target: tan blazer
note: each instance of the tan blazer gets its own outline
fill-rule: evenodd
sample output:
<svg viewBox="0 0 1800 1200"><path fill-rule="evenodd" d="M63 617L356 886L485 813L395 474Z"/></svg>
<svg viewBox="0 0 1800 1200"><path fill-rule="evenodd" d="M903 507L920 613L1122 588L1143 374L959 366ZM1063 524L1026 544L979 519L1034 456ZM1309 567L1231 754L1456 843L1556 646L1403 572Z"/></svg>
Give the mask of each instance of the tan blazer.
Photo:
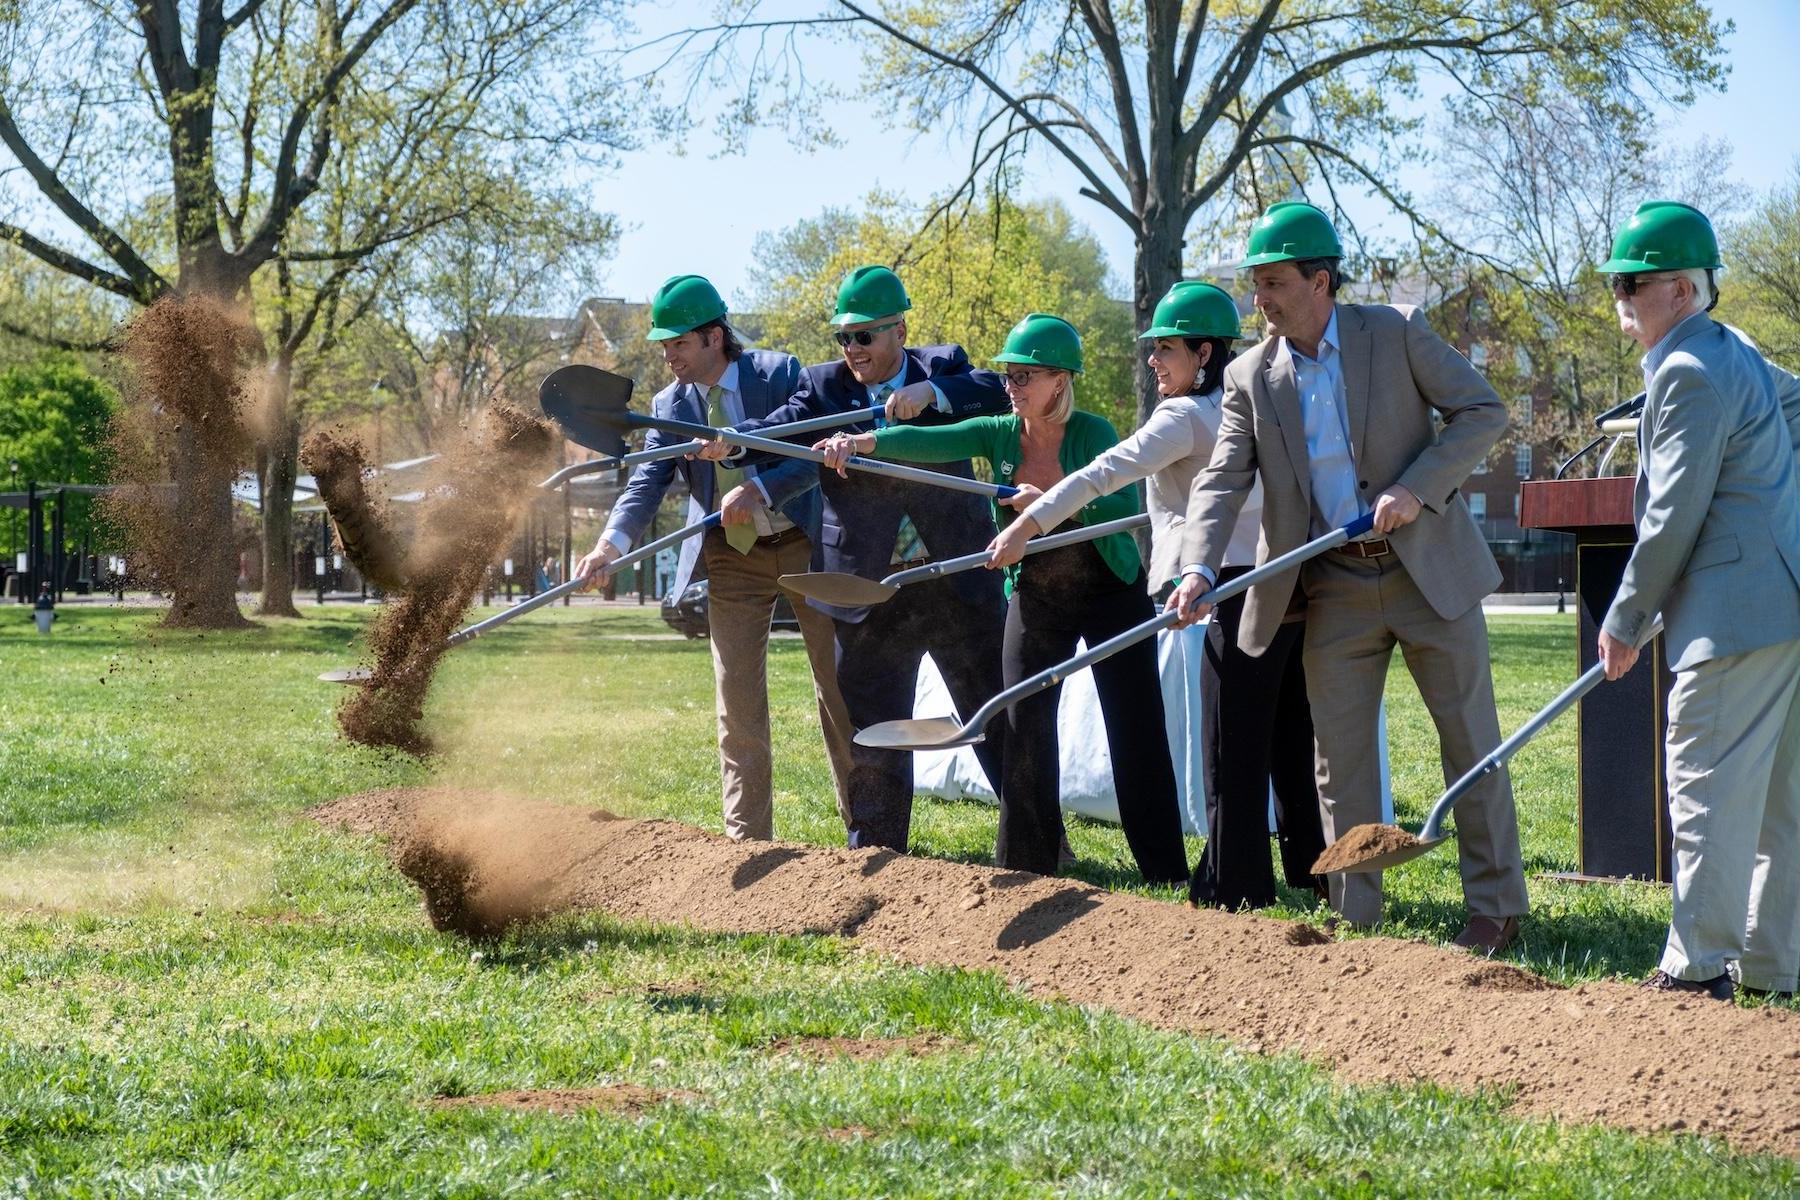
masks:
<svg viewBox="0 0 1800 1200"><path fill-rule="evenodd" d="M1449 620L1466 612L1499 584L1502 576L1458 489L1508 427L1506 408L1484 378L1430 327L1423 312L1413 306L1337 305L1349 429L1359 495L1366 511L1379 493L1397 482L1410 488L1424 505L1420 518L1390 536L1393 549L1434 611ZM1273 558L1309 540L1313 514L1304 422L1291 359L1282 340L1269 337L1241 354L1226 368L1223 412L1217 445L1208 467L1195 478L1187 515L1183 562L1218 571L1241 505L1258 477L1264 486L1262 524L1267 555ZM1250 590L1238 642L1248 654L1259 655L1272 644L1300 576L1297 568Z"/></svg>

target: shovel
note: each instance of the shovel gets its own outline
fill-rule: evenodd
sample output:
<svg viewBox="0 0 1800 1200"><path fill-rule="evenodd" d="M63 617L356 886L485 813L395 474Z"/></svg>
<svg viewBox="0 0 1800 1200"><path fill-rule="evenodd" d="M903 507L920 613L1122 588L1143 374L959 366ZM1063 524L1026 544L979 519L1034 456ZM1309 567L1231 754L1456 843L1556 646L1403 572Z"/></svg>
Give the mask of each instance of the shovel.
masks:
<svg viewBox="0 0 1800 1200"><path fill-rule="evenodd" d="M594 581L595 575L585 577L573 579L546 590L499 613L465 627L446 638L442 648L449 650L517 617L579 591ZM720 523L721 515L715 511L700 521L650 542L606 565L599 574L602 578L652 556L661 550L675 545ZM357 667L324 672L318 677L321 681L350 684L367 682L374 674L369 667Z"/></svg>
<svg viewBox="0 0 1800 1200"><path fill-rule="evenodd" d="M990 560L989 551L978 552L893 573L878 581L843 572L812 572L779 576L777 583L785 589L802 597L836 607L857 608L884 603L905 585L985 566ZM1031 539L1023 552L1028 555L1063 546L1094 540L1107 535L1139 528L1150 523L1146 513L1097 525Z"/></svg>
<svg viewBox="0 0 1800 1200"><path fill-rule="evenodd" d="M1443 829L1444 820L1458 800L1507 761L1534 736L1606 679L1604 662L1595 664L1495 749L1444 791L1431 809L1417 838L1394 825L1353 826L1314 863L1314 872L1372 873L1399 865L1423 855L1451 838ZM1663 623L1658 618L1642 641L1648 644L1660 631ZM1347 844L1349 849L1335 859L1331 851Z"/></svg>
<svg viewBox="0 0 1800 1200"><path fill-rule="evenodd" d="M690 422L646 416L628 410L633 380L588 365L574 364L553 370L540 385L539 402L544 411L559 423L572 441L615 458L623 452L623 430L630 428L651 428L729 443L746 449L819 463L825 460L824 452L779 441ZM1003 500L1016 495L1018 489L885 461L853 456L844 464L848 469L921 483ZM786 437L825 417L770 428ZM835 423L843 424L863 418L853 415Z"/></svg>
<svg viewBox="0 0 1800 1200"><path fill-rule="evenodd" d="M1060 684L1067 677L1175 624L1181 614L1167 610L1156 617L1127 630L1073 658L1030 677L992 697L966 722L959 726L953 717L919 718L878 723L859 731L853 740L862 745L877 748L916 751L951 749L983 741L987 724L1002 711L1021 700ZM1367 514L1206 593L1200 603L1216 604L1373 530L1373 514Z"/></svg>
<svg viewBox="0 0 1800 1200"><path fill-rule="evenodd" d="M544 480L539 486L544 491L554 490L571 478L632 467L637 465L696 453L706 444L706 440L696 439L687 442L648 449L565 467ZM816 431L869 420L880 414L886 405L876 405L869 408L822 416L779 426L783 436Z"/></svg>

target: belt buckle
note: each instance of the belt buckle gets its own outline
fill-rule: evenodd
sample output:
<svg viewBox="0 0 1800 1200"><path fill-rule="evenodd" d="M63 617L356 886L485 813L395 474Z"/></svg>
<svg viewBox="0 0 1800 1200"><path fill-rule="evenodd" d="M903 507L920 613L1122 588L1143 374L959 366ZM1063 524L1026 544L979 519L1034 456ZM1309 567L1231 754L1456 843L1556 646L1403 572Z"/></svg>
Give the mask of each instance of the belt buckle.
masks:
<svg viewBox="0 0 1800 1200"><path fill-rule="evenodd" d="M1372 559L1386 556L1392 551L1388 539L1384 537L1356 544L1361 548L1359 552L1364 559Z"/></svg>

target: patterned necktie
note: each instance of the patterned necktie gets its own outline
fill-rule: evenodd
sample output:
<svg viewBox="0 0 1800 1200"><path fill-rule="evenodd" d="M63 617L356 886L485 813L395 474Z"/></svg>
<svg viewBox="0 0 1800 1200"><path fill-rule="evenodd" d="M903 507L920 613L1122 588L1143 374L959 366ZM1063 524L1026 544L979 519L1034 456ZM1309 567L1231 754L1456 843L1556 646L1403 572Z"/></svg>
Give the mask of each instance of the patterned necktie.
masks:
<svg viewBox="0 0 1800 1200"><path fill-rule="evenodd" d="M714 464L715 474L715 494L713 507L715 512L727 493L745 482L747 473L741 468L729 467L722 461ZM758 535L753 525L731 525L722 527L728 544L739 553L747 555L756 543ZM725 389L716 383L707 391L708 421L715 428L727 427L731 421L724 404Z"/></svg>
<svg viewBox="0 0 1800 1200"><path fill-rule="evenodd" d="M896 544L890 562L895 564L914 561L926 557L926 551L922 538L910 517L902 513L897 530ZM884 383L873 394L872 403L877 405L884 404L892 395L895 389ZM874 424L879 428L887 424L884 416L878 414Z"/></svg>

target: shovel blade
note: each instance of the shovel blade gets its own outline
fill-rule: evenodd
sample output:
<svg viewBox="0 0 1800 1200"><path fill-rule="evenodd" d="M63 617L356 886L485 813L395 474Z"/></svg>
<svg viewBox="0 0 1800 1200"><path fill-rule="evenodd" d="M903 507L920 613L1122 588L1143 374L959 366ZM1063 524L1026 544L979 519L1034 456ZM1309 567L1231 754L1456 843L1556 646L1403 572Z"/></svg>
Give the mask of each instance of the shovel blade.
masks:
<svg viewBox="0 0 1800 1200"><path fill-rule="evenodd" d="M318 677L319 681L343 684L360 684L368 682L372 677L372 669L365 667L356 667L323 672Z"/></svg>
<svg viewBox="0 0 1800 1200"><path fill-rule="evenodd" d="M937 717L882 722L859 731L853 740L866 747L913 751L952 749L978 743L985 738L981 732L966 733L954 717Z"/></svg>
<svg viewBox="0 0 1800 1200"><path fill-rule="evenodd" d="M1341 869L1346 873L1377 873L1421 857L1451 839L1447 836L1430 841L1421 841L1415 845L1398 848L1362 858L1355 863Z"/></svg>
<svg viewBox="0 0 1800 1200"><path fill-rule="evenodd" d="M847 573L833 572L809 572L783 575L778 578L779 586L798 596L840 608L858 608L884 603L899 591L897 586Z"/></svg>
<svg viewBox="0 0 1800 1200"><path fill-rule="evenodd" d="M572 364L551 372L540 384L539 401L544 412L557 422L568 439L608 457L621 457L625 451L623 432L626 426L633 383L632 379L583 364Z"/></svg>

